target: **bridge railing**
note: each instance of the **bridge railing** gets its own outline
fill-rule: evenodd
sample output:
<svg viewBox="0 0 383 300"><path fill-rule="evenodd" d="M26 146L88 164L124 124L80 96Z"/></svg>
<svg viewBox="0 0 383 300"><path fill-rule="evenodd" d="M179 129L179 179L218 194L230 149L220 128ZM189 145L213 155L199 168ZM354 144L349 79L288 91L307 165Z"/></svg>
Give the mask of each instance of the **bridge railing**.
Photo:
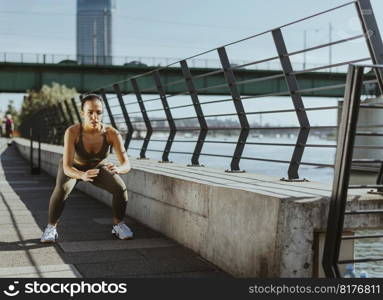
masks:
<svg viewBox="0 0 383 300"><path fill-rule="evenodd" d="M180 58L147 56L92 56L86 55L64 54L40 53L10 52L0 52L0 63L30 63L53 64L91 65L99 65L128 66L145 68L146 67L156 67L167 66L172 63L180 61ZM241 68L243 69L268 70L279 70L280 66L278 62L272 61L268 61L256 65L252 65L250 60L235 59L231 60L232 65L248 65ZM190 59L189 64L191 68L220 68L220 62L218 59L208 58L193 58L195 59ZM321 65L308 62L297 60L292 62L292 64L303 69L319 67ZM335 72L340 71L340 68L335 67L331 70Z"/></svg>
<svg viewBox="0 0 383 300"><path fill-rule="evenodd" d="M246 160L248 169L251 162L257 163L254 169L261 173L266 169L262 163L275 163L282 170L287 167L286 180L303 180L298 173L300 166L317 167L334 167L334 161L323 162L323 153L328 150L332 151L330 156L335 156L336 142L318 142L314 136L336 136L337 123L326 124L330 118L336 119L338 103L323 104L323 98L310 97L317 91L337 90L343 94L346 76L340 76L336 84L324 80L320 86L313 86L309 75L315 72L324 73L335 68L346 69L350 63L366 62L379 63L383 56L381 38L369 0L356 0L336 7L199 54L159 68L111 84L90 92L100 93L104 100L106 115L105 121L125 134L125 147L143 159L149 155L161 154L161 162L170 162L171 156L190 157L190 166L201 166L201 158L208 163L218 158L230 161L228 172L242 172L239 162ZM338 19L352 13L360 22L360 28L331 41L322 42L303 49L287 50L294 47L288 43L288 36L294 40L294 28L298 26L306 27L313 23L327 22L329 16ZM72 98L72 112L68 111L69 103L47 108L45 120L52 125L47 135L52 142L58 143L67 125L78 120L73 117L78 106ZM298 55L315 55L316 51L328 51L330 48L333 54L332 62L313 68L293 69L292 58ZM267 62L279 62L280 72L245 80L240 78L238 71L251 66L255 66ZM383 90L382 70L374 70L376 78L363 81L363 96L369 93L378 94ZM221 64L220 68L204 71L190 67L190 60L216 56ZM280 86L283 92L246 95L246 89L256 86L261 88L270 84ZM244 50L254 52L254 61L233 65L230 56ZM269 136L291 135L294 139L290 142L270 140ZM171 80L171 76L164 77L162 73L173 67L176 80ZM125 94L121 92L121 86L130 86L133 92ZM304 159L309 150L320 150L311 155L311 160ZM203 95L207 91L217 91L217 97ZM206 78L213 78L211 86L204 85ZM267 46L267 55L256 48ZM364 53L353 53L350 49L363 49ZM172 92L173 87L181 88L182 92ZM106 93L112 86L115 94Z"/></svg>
<svg viewBox="0 0 383 300"><path fill-rule="evenodd" d="M345 260L340 260L340 250L343 241L348 240L372 239L373 240L382 238L383 234L357 234L349 236L344 234L345 222L350 220L350 218L361 216L380 216L383 212L383 210L379 209L361 210L350 209L348 201L349 189L358 190L372 189L367 193L383 195L383 160L369 157L368 153L356 157L354 149L358 147L354 144L360 144L360 137L364 137L364 143L363 147L369 147L380 150L383 149L382 140L383 132L376 131L382 127L382 124L373 124L365 125L359 116L363 110L381 110L383 107L382 103L373 103L367 104L361 103L361 94L363 82L364 69L368 67L383 72L383 65L360 65L350 65L347 80L347 87L345 95L338 138L338 144L336 154L336 162L329 208L328 219L322 263L326 276L332 278L342 276L338 265L365 263L369 263L383 261L383 257L367 257ZM350 186L350 180L352 167L359 164L370 165L378 165L379 167L375 182L358 184L354 182ZM360 222L358 230L367 229L369 226L367 222Z"/></svg>

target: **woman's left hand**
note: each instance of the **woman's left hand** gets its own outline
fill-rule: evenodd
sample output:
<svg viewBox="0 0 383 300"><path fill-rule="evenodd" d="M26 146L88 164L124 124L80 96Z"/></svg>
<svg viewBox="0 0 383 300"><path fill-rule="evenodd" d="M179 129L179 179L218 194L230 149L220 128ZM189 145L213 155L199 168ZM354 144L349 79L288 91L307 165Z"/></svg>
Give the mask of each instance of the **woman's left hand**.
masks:
<svg viewBox="0 0 383 300"><path fill-rule="evenodd" d="M105 165L108 171L112 174L118 174L119 172L119 168L112 163L108 163Z"/></svg>

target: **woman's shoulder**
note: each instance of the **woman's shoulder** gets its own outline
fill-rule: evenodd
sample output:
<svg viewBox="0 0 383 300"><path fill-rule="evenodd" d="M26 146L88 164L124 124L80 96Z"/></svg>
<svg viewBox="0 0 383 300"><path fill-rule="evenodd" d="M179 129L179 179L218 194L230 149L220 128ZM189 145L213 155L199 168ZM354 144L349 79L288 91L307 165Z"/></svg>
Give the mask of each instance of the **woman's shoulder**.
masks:
<svg viewBox="0 0 383 300"><path fill-rule="evenodd" d="M103 125L105 129L106 134L108 143L111 144L113 144L112 140L113 141L116 135L117 136L119 133L119 131L112 126L111 125L103 124Z"/></svg>
<svg viewBox="0 0 383 300"><path fill-rule="evenodd" d="M74 124L68 127L68 128L66 129L72 133L78 132L80 130L80 126L81 124L79 123L75 123L77 124Z"/></svg>
<svg viewBox="0 0 383 300"><path fill-rule="evenodd" d="M77 123L72 125L67 128L67 131L71 136L76 137L79 135L80 129L81 124L79 123Z"/></svg>
<svg viewBox="0 0 383 300"><path fill-rule="evenodd" d="M103 124L104 128L105 128L105 132L110 136L118 134L119 131L112 126L111 125Z"/></svg>

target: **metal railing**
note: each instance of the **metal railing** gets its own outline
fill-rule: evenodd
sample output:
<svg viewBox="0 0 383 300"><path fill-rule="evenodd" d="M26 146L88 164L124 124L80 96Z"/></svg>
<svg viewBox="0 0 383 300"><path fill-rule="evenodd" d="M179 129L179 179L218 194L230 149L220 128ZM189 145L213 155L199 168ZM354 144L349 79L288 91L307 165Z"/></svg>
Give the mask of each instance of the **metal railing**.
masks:
<svg viewBox="0 0 383 300"><path fill-rule="evenodd" d="M284 164L288 166L286 180L303 180L298 173L300 166L334 167L334 162L324 163L303 160L305 150L309 148L336 148L336 145L322 145L309 142L309 136L318 132L336 134L337 125L312 125L309 117L311 113L337 110L337 105L316 106L312 107L302 98L302 93L319 90L345 89L346 82L328 85L325 81L320 87L312 87L305 78L308 73L328 71L336 67L343 68L352 63L378 61L381 41L376 39L379 33L369 0L356 0L336 7L240 40L167 65L94 90L102 95L110 125L121 131L125 136L125 148L138 152L141 159L147 158L147 152L162 153L162 162L170 162L170 154L190 156L190 166L201 166L200 157L217 157L230 160L230 172L243 172L239 165L242 160ZM289 52L283 33L293 26L352 6L361 23L361 30L356 34L326 43L295 51ZM295 55L347 44L359 40L365 40L362 45L367 46L368 52L365 56L346 59L347 53L344 54L341 61L304 70L293 68L291 57ZM65 127L78 120L78 107L72 98L72 108L69 103L60 104L47 108L23 124L23 130L33 125L33 118L43 118L49 128L44 138L52 143L60 143ZM229 57L231 47L238 47L249 41L257 41L260 37L269 39L274 48L269 50L275 52L270 57L258 59L234 66ZM277 62L281 65L280 74L270 75L242 81L236 74L236 70L273 61ZM270 146L284 149L291 148L291 158L250 156L244 154L247 146ZM207 54L217 54L221 67L196 76L190 65L191 60L203 57ZM267 126L254 121L254 116L289 114L295 114L297 125L280 126L274 125ZM286 88L283 92L248 96L242 92L247 85L269 85L272 81ZM254 110L254 106L264 100L272 101L278 96L288 96L291 101L291 108L270 108ZM292 143L262 142L261 136L269 133L297 134L297 140ZM207 101L199 94L207 89L213 91L218 88L226 88L229 96ZM230 153L209 153L202 151L207 144L232 145L235 149ZM178 67L183 79L169 82L164 80L161 71L172 67ZM378 94L378 87L383 81L378 71L378 79L363 81L365 95L372 84L374 93ZM214 140L208 136L215 133L224 133L239 137L234 141ZM201 84L208 76L218 76L215 84L201 89ZM191 150L174 151L174 144L190 144L195 143ZM133 92L126 94L121 93L121 85L131 85ZM182 86L183 93L171 94L171 86ZM162 149L150 148L152 142L165 144ZM114 86L115 95L105 94L105 88ZM155 95L145 99L143 94L148 91L155 91ZM234 108L228 113L221 113L226 104ZM182 109L190 109L189 113L177 116ZM197 139L186 140L187 135L198 135ZM167 138L151 137L168 132ZM254 141L248 141L251 135L260 136ZM184 139L179 138L183 133Z"/></svg>
<svg viewBox="0 0 383 300"><path fill-rule="evenodd" d="M37 133L38 153L37 163L37 167L34 163L34 159L33 150L34 150L33 145L33 141L36 135L35 131L34 133L33 131L33 127L31 127L30 130L30 172L32 175L36 175L40 174L41 170L41 142L39 133Z"/></svg>
<svg viewBox="0 0 383 300"><path fill-rule="evenodd" d="M347 236L343 235L344 223L345 217L352 217L356 215L367 214L383 214L383 209L367 210L347 210L347 203L348 189L378 189L375 193L382 194L383 190L383 160L364 158L353 159L353 153L355 141L355 137L359 135L372 137L383 136L382 132L373 132L357 131L358 116L360 109L382 109L382 105L362 105L360 100L363 81L363 72L366 67L373 67L382 77L383 73L383 64L381 65L351 65L348 73L347 86L342 113L342 119L338 137L335 171L328 217L328 221L323 255L322 262L325 273L327 277L342 277L338 264L344 264L383 261L383 257L375 257L359 259L343 260L339 260L341 244L343 240L354 240L366 238L375 239L383 237L383 234L367 235L355 235ZM357 184L349 185L351 170L352 166L359 163L368 164L380 163L380 170L377 175L376 184ZM383 56L380 56L380 61L383 61Z"/></svg>

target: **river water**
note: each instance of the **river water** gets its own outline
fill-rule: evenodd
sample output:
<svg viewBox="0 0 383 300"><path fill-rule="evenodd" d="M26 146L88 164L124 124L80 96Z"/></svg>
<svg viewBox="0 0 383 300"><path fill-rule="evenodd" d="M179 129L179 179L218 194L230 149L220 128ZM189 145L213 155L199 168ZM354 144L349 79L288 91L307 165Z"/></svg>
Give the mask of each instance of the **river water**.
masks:
<svg viewBox="0 0 383 300"><path fill-rule="evenodd" d="M280 146L246 145L243 155L245 157L285 160L289 161L293 152L294 147ZM256 173L274 176L282 178L287 176L288 163L277 163L248 160L241 160L240 164L240 168L252 173ZM360 239L355 242L354 254L355 258L364 258L379 257L383 258L383 239ZM325 148L309 147L305 149L302 162L328 164L334 164L336 148ZM306 166L302 165L299 170L299 174L300 178L306 178L310 180L332 185L333 175L333 169L329 167L324 167ZM226 155L232 156L235 148L235 143L229 144L206 143L203 147L202 153ZM357 276L361 270L366 270L370 277L383 277L383 260L382 262L364 263L355 264L355 268ZM200 156L200 162L206 166L224 170L229 169L231 158L227 158L207 156ZM296 142L296 137L291 136L279 137L252 137L250 136L246 142L278 143L293 144ZM195 146L195 142L175 142L172 147L172 151L187 152L193 152ZM191 155L170 153L169 159L177 163L186 164L190 163ZM331 145L335 145L335 141L323 139L314 136L309 138L307 144ZM214 141L237 142L237 136L225 136L208 136L206 140ZM148 149L164 150L165 142L150 142ZM161 159L162 153L147 151L147 157L154 159ZM196 140L196 136L187 136L177 137L175 141L187 141ZM129 147L141 147L143 141L132 141ZM362 231L355 234L382 234L383 232L375 231ZM151 139L162 139L166 141L168 135L154 135ZM139 155L139 150L129 150L129 154L134 157Z"/></svg>

